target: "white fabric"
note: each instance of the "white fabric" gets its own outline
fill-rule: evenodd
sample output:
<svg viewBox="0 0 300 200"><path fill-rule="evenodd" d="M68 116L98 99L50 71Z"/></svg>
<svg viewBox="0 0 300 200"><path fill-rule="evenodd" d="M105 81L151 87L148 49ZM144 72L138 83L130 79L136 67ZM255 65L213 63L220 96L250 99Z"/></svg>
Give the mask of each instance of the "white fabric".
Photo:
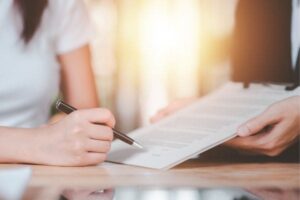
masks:
<svg viewBox="0 0 300 200"><path fill-rule="evenodd" d="M30 167L21 167L23 168L5 169L1 169L0 172L0 199L15 200L20 200L26 190L28 183L29 182L31 177L32 171Z"/></svg>
<svg viewBox="0 0 300 200"><path fill-rule="evenodd" d="M22 29L21 20L20 16L16 14L16 9L13 5L13 0L0 0L0 126L29 127L35 127L47 122L49 115L51 105L57 96L59 91L60 73L60 66L57 60L57 55L74 50L88 43L92 33L87 11L84 3L80 0L49 0L49 4L44 13L40 27L28 45L25 45L20 37L20 33Z"/></svg>
<svg viewBox="0 0 300 200"><path fill-rule="evenodd" d="M299 0L293 0L292 15L292 31L291 35L292 49L292 62L294 69L296 66L298 52L300 48L300 4Z"/></svg>

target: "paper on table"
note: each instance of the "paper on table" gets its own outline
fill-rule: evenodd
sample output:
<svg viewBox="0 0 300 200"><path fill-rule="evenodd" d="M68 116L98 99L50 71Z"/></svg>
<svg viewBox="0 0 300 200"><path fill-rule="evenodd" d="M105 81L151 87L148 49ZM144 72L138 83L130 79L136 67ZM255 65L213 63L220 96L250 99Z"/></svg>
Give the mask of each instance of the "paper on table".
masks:
<svg viewBox="0 0 300 200"><path fill-rule="evenodd" d="M107 160L113 162L159 169L168 169L190 158L216 146L236 136L236 128L242 123L261 112L269 105L277 101L300 93L299 89L289 92L284 90L283 86L254 84L248 89L244 89L241 83L228 82L224 87L201 99L192 105L165 119L156 124L133 131L130 136L143 145L146 149L140 150L132 147L117 140L113 142L112 147Z"/></svg>
<svg viewBox="0 0 300 200"><path fill-rule="evenodd" d="M21 199L23 195L26 188L27 184L30 179L31 175L31 170L28 166L23 168L11 169L4 170L0 170L0 199L4 199L15 200Z"/></svg>

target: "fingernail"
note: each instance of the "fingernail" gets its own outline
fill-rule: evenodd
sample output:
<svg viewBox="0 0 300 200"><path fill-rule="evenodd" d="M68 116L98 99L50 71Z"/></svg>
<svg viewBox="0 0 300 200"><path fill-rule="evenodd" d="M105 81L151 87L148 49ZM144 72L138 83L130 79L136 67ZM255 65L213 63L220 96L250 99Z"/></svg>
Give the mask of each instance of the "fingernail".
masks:
<svg viewBox="0 0 300 200"><path fill-rule="evenodd" d="M250 131L248 127L245 125L239 128L238 129L237 134L240 136L246 136L250 135Z"/></svg>

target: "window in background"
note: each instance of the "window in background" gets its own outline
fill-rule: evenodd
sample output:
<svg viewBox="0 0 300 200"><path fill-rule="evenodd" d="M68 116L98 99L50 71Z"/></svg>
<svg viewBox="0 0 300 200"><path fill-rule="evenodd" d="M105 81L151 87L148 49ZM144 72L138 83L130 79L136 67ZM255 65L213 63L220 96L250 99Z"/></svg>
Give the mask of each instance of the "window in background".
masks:
<svg viewBox="0 0 300 200"><path fill-rule="evenodd" d="M87 0L97 29L96 39L93 45L94 53L96 77L100 95L103 105L113 110L117 117L118 125L121 130L129 131L147 123L150 116L169 102L178 98L205 94L227 80L229 75L229 64L228 59L232 28L234 23L234 8L236 0L153 0Z"/></svg>

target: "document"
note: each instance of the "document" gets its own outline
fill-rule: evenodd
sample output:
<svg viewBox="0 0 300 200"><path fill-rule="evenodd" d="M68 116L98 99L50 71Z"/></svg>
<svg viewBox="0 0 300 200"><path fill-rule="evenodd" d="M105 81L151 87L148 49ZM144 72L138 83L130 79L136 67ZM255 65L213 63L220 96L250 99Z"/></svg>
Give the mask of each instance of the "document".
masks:
<svg viewBox="0 0 300 200"><path fill-rule="evenodd" d="M286 91L283 86L273 85L251 84L249 88L244 89L242 83L229 82L218 90L200 99L193 104L153 125L138 129L128 135L144 146L144 149L137 149L118 140L116 140L112 143L112 147L107 160L111 162L164 170L171 168L195 156L235 137L238 126L260 113L273 103L291 96L300 95L300 88L290 91Z"/></svg>

